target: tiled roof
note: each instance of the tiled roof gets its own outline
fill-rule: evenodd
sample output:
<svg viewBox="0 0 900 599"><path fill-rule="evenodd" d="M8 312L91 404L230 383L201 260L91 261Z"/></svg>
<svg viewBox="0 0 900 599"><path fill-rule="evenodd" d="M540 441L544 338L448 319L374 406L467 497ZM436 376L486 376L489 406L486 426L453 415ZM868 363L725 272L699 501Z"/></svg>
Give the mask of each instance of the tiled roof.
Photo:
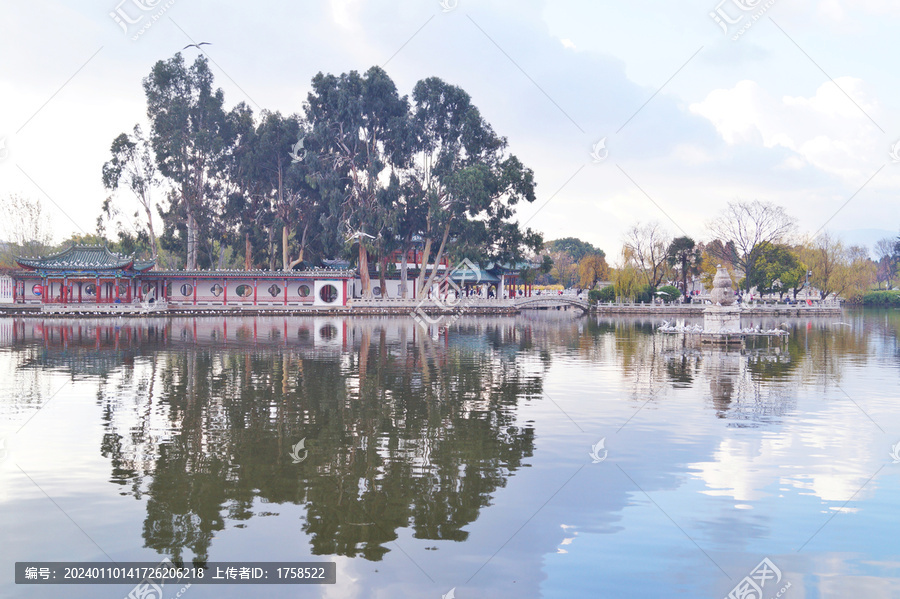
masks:
<svg viewBox="0 0 900 599"><path fill-rule="evenodd" d="M147 277L155 279L166 278L182 278L186 277L209 278L250 279L254 278L263 279L287 279L308 278L334 279L353 278L357 273L352 270L332 268L316 268L311 269L284 271L252 270L248 271L243 270L155 270L145 273Z"/></svg>
<svg viewBox="0 0 900 599"><path fill-rule="evenodd" d="M41 258L27 258L17 257L16 261L19 266L28 269L55 270L106 270L123 269L131 266L134 260L132 256L123 256L112 252L105 246L72 245L73 246L57 254Z"/></svg>

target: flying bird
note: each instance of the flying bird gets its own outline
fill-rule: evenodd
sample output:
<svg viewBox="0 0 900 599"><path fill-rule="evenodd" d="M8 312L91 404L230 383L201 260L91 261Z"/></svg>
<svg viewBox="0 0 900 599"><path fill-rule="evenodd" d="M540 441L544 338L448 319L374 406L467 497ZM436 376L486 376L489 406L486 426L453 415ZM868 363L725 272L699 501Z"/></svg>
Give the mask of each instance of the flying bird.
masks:
<svg viewBox="0 0 900 599"><path fill-rule="evenodd" d="M201 49L200 46L207 45L211 45L211 43L207 42L201 42L197 44L190 44L184 47L183 50L184 50L191 47L196 47L197 49L202 51L202 47Z"/></svg>

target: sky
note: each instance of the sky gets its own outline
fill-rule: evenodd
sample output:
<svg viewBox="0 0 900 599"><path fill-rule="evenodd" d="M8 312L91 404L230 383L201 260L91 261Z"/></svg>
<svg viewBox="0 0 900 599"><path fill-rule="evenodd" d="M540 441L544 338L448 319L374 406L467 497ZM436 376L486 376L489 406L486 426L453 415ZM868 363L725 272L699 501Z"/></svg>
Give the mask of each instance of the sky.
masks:
<svg viewBox="0 0 900 599"><path fill-rule="evenodd" d="M417 81L434 75L463 88L515 155L536 173L537 200L518 209L517 219L550 239L574 235L618 256L625 232L635 224L658 220L671 234L709 240L707 224L731 201L757 199L783 205L804 233L833 232L849 243L873 244L879 238L900 233L900 144L900 80L896 76L900 3L888 0L531 0L355 0L220 2L201 0L40 0L0 4L0 202L12 192L39 199L51 216L54 239L59 242L73 233L93 233L105 197L100 174L113 138L139 123L148 129L142 82L154 63L181 51L192 62L199 50L183 46L200 41L229 108L243 101L255 111L301 112L313 75L384 67L402 94L410 94ZM125 215L136 211L137 203L124 193L115 199Z"/></svg>

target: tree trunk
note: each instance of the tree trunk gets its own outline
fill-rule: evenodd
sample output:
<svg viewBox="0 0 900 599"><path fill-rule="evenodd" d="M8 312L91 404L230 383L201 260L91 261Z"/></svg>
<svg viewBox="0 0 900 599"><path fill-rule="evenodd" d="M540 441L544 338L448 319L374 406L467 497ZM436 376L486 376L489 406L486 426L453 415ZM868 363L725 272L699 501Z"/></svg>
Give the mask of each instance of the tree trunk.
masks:
<svg viewBox="0 0 900 599"><path fill-rule="evenodd" d="M371 299L372 297L368 268L367 252L363 244L360 239L359 248L359 267L362 290L362 299Z"/></svg>
<svg viewBox="0 0 900 599"><path fill-rule="evenodd" d="M416 297L420 297L422 293L422 289L424 288L424 279L432 243L430 236L426 241L420 263L419 269L419 273L416 280Z"/></svg>
<svg viewBox="0 0 900 599"><path fill-rule="evenodd" d="M148 229L151 240L151 245L152 259L155 263L158 259L158 243L152 221L152 214L148 205L144 203L145 213L146 211Z"/></svg>
<svg viewBox="0 0 900 599"><path fill-rule="evenodd" d="M438 271L438 266L443 254L449 234L450 228L450 222L448 221L443 234L442 240L434 260L434 266L426 284L420 292L421 293L425 289L431 287Z"/></svg>
<svg viewBox="0 0 900 599"><path fill-rule="evenodd" d="M197 223L192 210L189 209L187 216L187 249L186 270L197 270L198 238Z"/></svg>
<svg viewBox="0 0 900 599"><path fill-rule="evenodd" d="M406 299L408 294L407 290L408 278L408 253L410 246L409 235L404 244L402 249L403 253L401 261L401 271L400 275L401 293L401 298Z"/></svg>
<svg viewBox="0 0 900 599"><path fill-rule="evenodd" d="M387 264L389 257L389 255L381 258L379 265L379 280L381 288L381 297L384 298L390 297L387 290L385 274Z"/></svg>
<svg viewBox="0 0 900 599"><path fill-rule="evenodd" d="M245 270L249 271L251 268L251 249L250 234L248 230L245 234Z"/></svg>
<svg viewBox="0 0 900 599"><path fill-rule="evenodd" d="M297 259L289 262L286 270L293 270L294 266L295 266L303 261L308 228L308 222L304 227L299 254ZM289 255L287 257L289 260Z"/></svg>
<svg viewBox="0 0 900 599"><path fill-rule="evenodd" d="M268 234L268 264L270 272L275 270L276 255L275 257L274 238L275 234L274 227L274 223L269 227Z"/></svg>
<svg viewBox="0 0 900 599"><path fill-rule="evenodd" d="M283 270L286 271L290 269L289 263L290 263L289 253L288 236L289 236L287 223L282 226L282 258Z"/></svg>

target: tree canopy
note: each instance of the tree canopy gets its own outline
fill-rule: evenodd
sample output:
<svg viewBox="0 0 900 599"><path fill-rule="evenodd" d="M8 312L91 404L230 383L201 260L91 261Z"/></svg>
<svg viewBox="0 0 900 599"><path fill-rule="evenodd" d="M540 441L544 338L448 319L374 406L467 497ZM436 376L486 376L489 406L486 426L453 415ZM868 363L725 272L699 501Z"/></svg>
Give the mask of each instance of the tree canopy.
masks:
<svg viewBox="0 0 900 599"><path fill-rule="evenodd" d="M229 110L203 55L188 65L180 53L156 63L143 82L150 126L146 139L139 126L114 138L110 161L103 166L103 183L113 193L123 186L138 198L145 216L130 241L139 250L145 236L149 252L184 256L171 265L189 269L234 267L242 261L244 268L290 269L308 261L355 256L363 281L363 294L369 295L370 258L383 279L389 256L402 249L402 280L407 278L406 254L415 243L423 246L424 264L466 258L477 261L514 262L541 249L542 237L514 220L516 204L535 201L534 173L508 150L508 141L495 133L464 90L432 76L416 83L411 96L402 95L384 68L372 67L363 73L317 74L299 114L285 115L263 109L258 116L242 102ZM417 282L421 291L437 274L420 267ZM108 221L120 213L109 199L103 209ZM154 217L163 221L158 245Z"/></svg>

